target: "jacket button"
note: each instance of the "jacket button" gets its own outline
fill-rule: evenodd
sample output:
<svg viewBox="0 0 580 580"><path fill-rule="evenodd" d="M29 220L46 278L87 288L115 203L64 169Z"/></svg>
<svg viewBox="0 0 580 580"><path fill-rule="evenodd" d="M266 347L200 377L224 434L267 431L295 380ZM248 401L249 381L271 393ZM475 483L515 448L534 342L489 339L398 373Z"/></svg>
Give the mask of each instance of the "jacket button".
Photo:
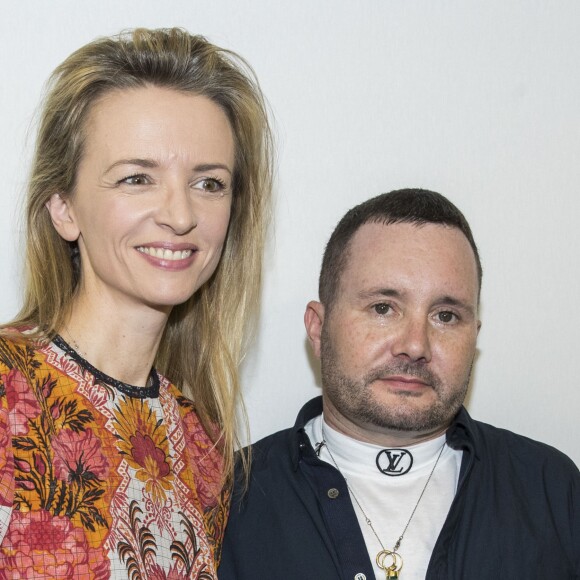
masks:
<svg viewBox="0 0 580 580"><path fill-rule="evenodd" d="M330 488L327 493L327 494L330 499L334 499L338 497L339 495L339 491L335 488Z"/></svg>
<svg viewBox="0 0 580 580"><path fill-rule="evenodd" d="M358 573L354 576L354 580L366 580L366 575L363 573Z"/></svg>

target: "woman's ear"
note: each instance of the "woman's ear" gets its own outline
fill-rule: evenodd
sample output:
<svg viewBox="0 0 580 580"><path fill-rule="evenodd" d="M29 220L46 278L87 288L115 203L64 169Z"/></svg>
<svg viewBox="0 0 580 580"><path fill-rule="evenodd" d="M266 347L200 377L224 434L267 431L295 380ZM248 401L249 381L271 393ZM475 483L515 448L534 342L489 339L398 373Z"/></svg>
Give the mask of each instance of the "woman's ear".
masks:
<svg viewBox="0 0 580 580"><path fill-rule="evenodd" d="M78 239L80 232L75 220L73 211L70 202L70 198L58 193L54 193L46 203L46 207L51 217L52 222L56 230L62 238L72 243Z"/></svg>

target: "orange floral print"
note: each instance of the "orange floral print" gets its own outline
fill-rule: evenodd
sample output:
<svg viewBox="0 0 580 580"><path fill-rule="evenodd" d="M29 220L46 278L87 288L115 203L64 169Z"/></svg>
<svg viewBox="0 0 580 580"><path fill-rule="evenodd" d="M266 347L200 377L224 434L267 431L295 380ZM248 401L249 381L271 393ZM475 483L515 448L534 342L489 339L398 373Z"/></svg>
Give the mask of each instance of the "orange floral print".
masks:
<svg viewBox="0 0 580 580"><path fill-rule="evenodd" d="M119 438L117 444L120 451L125 457L129 465L136 470L135 477L145 483L145 491L151 495L154 502L160 504L166 500L166 491L171 489L173 480L166 429L166 425L161 424L155 412L153 412L146 401L132 399L128 399L121 402L116 409L115 416Z"/></svg>
<svg viewBox="0 0 580 580"><path fill-rule="evenodd" d="M27 513L15 512L12 524L3 542L3 548L9 555L5 563L6 567L3 571L4 577L16 579L47 578L76 578L97 579L106 578L106 569L103 565L102 554L88 546L86 538L82 530L74 527L68 518L53 516L45 511ZM9 569L11 575L6 575Z"/></svg>
<svg viewBox="0 0 580 580"><path fill-rule="evenodd" d="M13 342L0 337L0 580L11 578L83 578L101 580L120 577L177 580L184 578L215 580L230 494L222 489L222 458L198 420L192 403L162 377L153 391L142 394L125 393L97 378L78 355L60 337L37 349L23 342Z"/></svg>

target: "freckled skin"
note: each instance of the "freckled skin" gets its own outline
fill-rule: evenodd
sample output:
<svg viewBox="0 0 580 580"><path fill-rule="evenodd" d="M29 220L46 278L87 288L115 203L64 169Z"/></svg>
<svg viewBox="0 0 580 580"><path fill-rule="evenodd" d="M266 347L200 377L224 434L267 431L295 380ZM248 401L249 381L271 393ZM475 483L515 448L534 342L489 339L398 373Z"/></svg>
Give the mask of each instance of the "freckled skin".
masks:
<svg viewBox="0 0 580 580"><path fill-rule="evenodd" d="M467 240L458 229L433 224L420 226L403 223L391 225L364 224L351 240L347 265L342 274L338 295L329 313L318 301L309 303L305 317L306 325L315 353L321 357L325 419L336 429L355 438L387 446L410 444L437 436L445 430L463 402L468 386L480 323L477 317L478 299L478 282L475 258Z"/></svg>

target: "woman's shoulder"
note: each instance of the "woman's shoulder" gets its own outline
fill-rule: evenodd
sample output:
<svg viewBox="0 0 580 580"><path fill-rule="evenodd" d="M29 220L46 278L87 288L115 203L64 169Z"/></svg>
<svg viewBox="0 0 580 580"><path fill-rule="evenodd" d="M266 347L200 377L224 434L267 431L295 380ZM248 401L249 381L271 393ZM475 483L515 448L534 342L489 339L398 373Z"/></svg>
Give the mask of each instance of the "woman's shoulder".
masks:
<svg viewBox="0 0 580 580"><path fill-rule="evenodd" d="M8 428L8 418L6 414L10 411L15 413L11 422L26 422L26 415L40 410L32 389L31 381L38 364L35 349L25 337L20 336L16 333L0 334L0 412L3 416L2 423L3 430ZM26 408L23 412L18 411L19 407Z"/></svg>
<svg viewBox="0 0 580 580"><path fill-rule="evenodd" d="M0 344L4 345L7 349L14 350L20 350L27 347L32 350L37 349L43 343L49 342L40 336L37 328L28 326L22 327L3 325L5 326L0 326Z"/></svg>
<svg viewBox="0 0 580 580"><path fill-rule="evenodd" d="M182 417L185 415L191 415L197 420L199 420L197 414L196 407L192 399L183 394L179 388L178 388L166 378L159 374L160 382L160 393L164 392L166 396L176 403Z"/></svg>
<svg viewBox="0 0 580 580"><path fill-rule="evenodd" d="M204 422L193 399L184 394L183 392L169 381L160 375L160 386L161 392L165 392L175 402L182 420L189 434L193 435L200 443L214 446L214 441L219 438L220 431L218 427L210 421Z"/></svg>
<svg viewBox="0 0 580 580"><path fill-rule="evenodd" d="M26 343L29 342L29 338L27 337L26 332L18 328L13 327L9 326L0 327L0 342L10 344Z"/></svg>
<svg viewBox="0 0 580 580"><path fill-rule="evenodd" d="M3 366L9 369L20 366L27 359L33 356L36 348L34 344L27 335L26 331L20 329L9 327L5 327L0 330L0 368Z"/></svg>
<svg viewBox="0 0 580 580"><path fill-rule="evenodd" d="M11 329L2 328L0 332L0 395L6 396L10 407L18 404L21 399L27 401L36 408L41 398L51 391L57 383L58 371L46 363L49 358L54 357L53 344L45 338L39 338L39 334L34 328L30 331L19 328Z"/></svg>

